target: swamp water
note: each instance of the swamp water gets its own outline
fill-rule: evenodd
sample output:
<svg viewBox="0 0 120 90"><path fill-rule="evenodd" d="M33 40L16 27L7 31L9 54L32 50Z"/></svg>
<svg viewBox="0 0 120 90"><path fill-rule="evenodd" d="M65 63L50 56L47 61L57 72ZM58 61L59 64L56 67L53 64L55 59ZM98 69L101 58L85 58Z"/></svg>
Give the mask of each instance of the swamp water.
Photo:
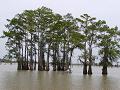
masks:
<svg viewBox="0 0 120 90"><path fill-rule="evenodd" d="M0 67L0 90L120 90L120 68L108 68L108 75L106 76L102 76L101 73L101 68L103 67L98 67L94 66L92 67L93 69L93 75L89 76L90 75L83 75L82 72L82 66L72 66L72 73L70 73L59 71L60 72L56 71L57 72L52 71L46 72L48 71L17 71L16 69L17 65L15 64L9 65L11 64L1 64Z"/></svg>

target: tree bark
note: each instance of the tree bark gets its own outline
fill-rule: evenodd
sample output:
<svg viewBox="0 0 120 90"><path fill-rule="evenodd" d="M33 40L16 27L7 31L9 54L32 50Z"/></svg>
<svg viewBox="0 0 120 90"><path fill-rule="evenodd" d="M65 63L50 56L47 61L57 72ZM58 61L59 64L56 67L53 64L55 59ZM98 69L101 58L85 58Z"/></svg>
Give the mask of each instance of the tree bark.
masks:
<svg viewBox="0 0 120 90"><path fill-rule="evenodd" d="M107 66L103 66L102 71L102 75L107 75Z"/></svg>
<svg viewBox="0 0 120 90"><path fill-rule="evenodd" d="M87 64L85 62L83 65L83 74L86 75L87 73Z"/></svg>
<svg viewBox="0 0 120 90"><path fill-rule="evenodd" d="M32 41L32 32L31 34L31 46L30 55L31 53L30 58L30 70L33 70L33 54L32 50L33 52Z"/></svg>
<svg viewBox="0 0 120 90"><path fill-rule="evenodd" d="M86 75L87 73L87 52L86 47L86 43L85 41L85 46L84 53L84 57L83 70L83 74Z"/></svg>
<svg viewBox="0 0 120 90"><path fill-rule="evenodd" d="M91 75L92 75L92 65L91 67L92 63L92 49L90 44L89 51L89 61L88 74Z"/></svg>
<svg viewBox="0 0 120 90"><path fill-rule="evenodd" d="M41 56L42 50L40 38L39 31L38 33L38 38L39 36L38 40L39 38L38 45L38 71L42 71L43 70L42 65L42 56L41 58L42 54Z"/></svg>
<svg viewBox="0 0 120 90"><path fill-rule="evenodd" d="M108 61L108 52L107 52L109 48L107 47L109 46L105 46L104 49L104 53L103 62L102 75L107 75L107 69L108 63L107 65Z"/></svg>
<svg viewBox="0 0 120 90"><path fill-rule="evenodd" d="M53 50L53 71L56 71L56 52L57 51Z"/></svg>
<svg viewBox="0 0 120 90"><path fill-rule="evenodd" d="M36 59L36 46L35 49L35 57L34 66L34 70L36 70L36 62L37 64Z"/></svg>
<svg viewBox="0 0 120 90"><path fill-rule="evenodd" d="M64 42L63 51L63 56L62 65L62 69L64 72L65 62L65 58L66 60L65 55L66 55L65 48L65 44Z"/></svg>
<svg viewBox="0 0 120 90"><path fill-rule="evenodd" d="M88 75L92 75L92 69L91 65L89 65L88 70Z"/></svg>
<svg viewBox="0 0 120 90"><path fill-rule="evenodd" d="M17 58L18 64L17 70L22 70L21 60L20 55L20 43L19 41L18 50L18 54Z"/></svg>
<svg viewBox="0 0 120 90"><path fill-rule="evenodd" d="M49 71L49 62L50 50L50 44L49 43L48 48L47 52L48 50L47 55L47 62L46 67L46 71Z"/></svg>

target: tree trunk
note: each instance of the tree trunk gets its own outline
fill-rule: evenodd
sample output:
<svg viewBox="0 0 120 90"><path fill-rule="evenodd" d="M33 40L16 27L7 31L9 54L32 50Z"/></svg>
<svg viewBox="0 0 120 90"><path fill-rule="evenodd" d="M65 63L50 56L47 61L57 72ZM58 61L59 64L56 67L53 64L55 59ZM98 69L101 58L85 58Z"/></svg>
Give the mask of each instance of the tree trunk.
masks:
<svg viewBox="0 0 120 90"><path fill-rule="evenodd" d="M17 70L21 70L21 65L19 59L18 62Z"/></svg>
<svg viewBox="0 0 120 90"><path fill-rule="evenodd" d="M70 66L72 62L71 58L72 59L73 50L71 50L70 53L70 61L69 59Z"/></svg>
<svg viewBox="0 0 120 90"><path fill-rule="evenodd" d="M22 55L21 60L22 66L22 70L25 70L25 65L23 53L23 45L21 45L22 52L20 53L22 53L21 57Z"/></svg>
<svg viewBox="0 0 120 90"><path fill-rule="evenodd" d="M17 58L18 56L17 60L18 58L17 62L18 60L18 65L17 70L22 70L21 60L20 55L20 43L19 41L18 50L18 55Z"/></svg>
<svg viewBox="0 0 120 90"><path fill-rule="evenodd" d="M60 52L59 48L59 44L58 46L57 50L58 48L57 53L57 63L56 61L57 65L57 71L60 71L61 70L60 57L59 50Z"/></svg>
<svg viewBox="0 0 120 90"><path fill-rule="evenodd" d="M53 52L53 71L56 71L56 53L54 49Z"/></svg>
<svg viewBox="0 0 120 90"><path fill-rule="evenodd" d="M60 61L57 61L57 71L61 71L61 66Z"/></svg>
<svg viewBox="0 0 120 90"><path fill-rule="evenodd" d="M29 70L28 63L28 59L27 54L28 56L27 51L28 51L27 48L28 48L27 41L26 42L27 37L25 35L25 53L24 58L25 56L25 63L24 61L25 66L25 70Z"/></svg>
<svg viewBox="0 0 120 90"><path fill-rule="evenodd" d="M87 54L86 45L86 41L85 43L85 47L84 52L85 50L84 54L84 58L83 69L83 74L86 75L87 73Z"/></svg>
<svg viewBox="0 0 120 90"><path fill-rule="evenodd" d="M25 65L24 67L26 71L27 69L26 57L27 50L26 45L26 35L25 37L25 52L24 50L25 54L24 56L25 60L24 63Z"/></svg>
<svg viewBox="0 0 120 90"><path fill-rule="evenodd" d="M108 52L107 52L109 48L107 47L109 46L105 46L104 49L104 53L103 62L102 75L107 75L107 71L108 61Z"/></svg>
<svg viewBox="0 0 120 90"><path fill-rule="evenodd" d="M91 65L89 65L88 70L88 74L91 75L92 75L92 69Z"/></svg>
<svg viewBox="0 0 120 90"><path fill-rule="evenodd" d="M91 67L92 63L92 49L90 44L89 51L89 61L88 74L91 75L92 75L92 65Z"/></svg>
<svg viewBox="0 0 120 90"><path fill-rule="evenodd" d="M42 71L43 69L42 68L42 64L41 59L42 59L40 54L40 50L38 50L38 71Z"/></svg>
<svg viewBox="0 0 120 90"><path fill-rule="evenodd" d="M38 31L38 53L37 51L38 55L38 71L41 70L40 63L40 36Z"/></svg>
<svg viewBox="0 0 120 90"><path fill-rule="evenodd" d="M34 66L34 70L36 70L36 62L37 64L36 59L36 46L35 49L35 57Z"/></svg>
<svg viewBox="0 0 120 90"><path fill-rule="evenodd" d="M48 48L47 52L48 50L47 55L47 62L46 67L46 71L49 71L49 62L50 50L50 44L49 43Z"/></svg>
<svg viewBox="0 0 120 90"><path fill-rule="evenodd" d="M41 56L42 52L42 42L40 40L40 36L38 31L39 42L38 40L38 71L42 71L43 70L42 65L42 54Z"/></svg>
<svg viewBox="0 0 120 90"><path fill-rule="evenodd" d="M87 66L86 61L83 65L83 74L86 75L87 73Z"/></svg>
<svg viewBox="0 0 120 90"><path fill-rule="evenodd" d="M27 52L26 63L26 69L29 70L29 62L28 58L29 54L28 49L28 44L27 46L26 49L27 47Z"/></svg>
<svg viewBox="0 0 120 90"><path fill-rule="evenodd" d="M63 56L62 65L62 69L64 72L65 62L65 58L66 60L65 56L66 52L65 51L65 44L64 42L63 51Z"/></svg>
<svg viewBox="0 0 120 90"><path fill-rule="evenodd" d="M42 41L41 43L40 48L39 58L38 69L40 71L46 70L45 69L45 65L44 58L44 54L42 45Z"/></svg>
<svg viewBox="0 0 120 90"><path fill-rule="evenodd" d="M102 71L102 75L107 75L107 66L103 66Z"/></svg>
<svg viewBox="0 0 120 90"><path fill-rule="evenodd" d="M42 48L42 57L41 55L42 59L42 66L43 68L41 69L45 70L46 67L45 62L44 52ZM44 47L43 46L43 48L44 48Z"/></svg>
<svg viewBox="0 0 120 90"><path fill-rule="evenodd" d="M32 33L31 35L31 47L30 51L31 49L30 54L31 52L30 59L30 70L33 70L33 54L32 50L33 52L32 41Z"/></svg>

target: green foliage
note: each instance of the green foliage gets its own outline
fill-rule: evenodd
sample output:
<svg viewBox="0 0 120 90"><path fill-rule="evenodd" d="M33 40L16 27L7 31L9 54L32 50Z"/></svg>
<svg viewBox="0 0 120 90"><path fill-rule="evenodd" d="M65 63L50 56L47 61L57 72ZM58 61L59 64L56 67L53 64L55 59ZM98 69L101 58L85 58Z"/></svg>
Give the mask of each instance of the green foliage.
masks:
<svg viewBox="0 0 120 90"><path fill-rule="evenodd" d="M102 20L98 20L94 17L89 16L88 14L84 14L79 17L81 18L74 18L69 12L68 14L63 16L59 14L54 13L51 9L44 7L42 7L35 10L26 10L22 13L17 15L12 19L11 20L7 19L8 23L5 27L9 30L7 31L3 31L4 36L2 37L6 37L9 39L6 43L7 50L8 50L10 54L17 58L23 57L24 59L25 55L24 56L22 52L23 48L27 48L30 56L33 55L34 58L36 53L36 52L40 47L41 51L46 52L49 44L50 46L50 52L54 51L55 50L59 52L56 54L63 53L63 54L67 51L66 56L70 54L70 52L74 50L74 48L78 48L82 50L84 50L83 51L82 55L88 59L90 59L90 56L93 57L92 52L95 49L92 47L97 47L101 50L99 50L99 55L102 59L101 63L102 62L104 62L103 56L104 58L105 54L108 60L107 62L111 62L114 61L119 58L120 54L120 49L119 51L120 46L119 41L120 32L117 27L111 28L106 24L106 21ZM108 49L104 50L106 46ZM28 57L31 58L33 57Z"/></svg>

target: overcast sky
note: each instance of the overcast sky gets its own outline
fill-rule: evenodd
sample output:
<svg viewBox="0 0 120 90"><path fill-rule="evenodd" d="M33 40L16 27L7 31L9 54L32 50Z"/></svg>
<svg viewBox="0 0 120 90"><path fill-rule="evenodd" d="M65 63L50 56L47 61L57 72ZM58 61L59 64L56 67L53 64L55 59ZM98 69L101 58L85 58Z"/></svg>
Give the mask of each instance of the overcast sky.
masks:
<svg viewBox="0 0 120 90"><path fill-rule="evenodd" d="M82 14L86 14L84 13L90 14L88 15L98 18L96 19L106 20L109 25L111 26L115 26L117 25L120 29L120 0L1 0L0 5L0 35L2 35L3 30L6 30L4 26L7 23L6 20L7 19L13 18L15 15L21 12L22 12L27 9L27 10L32 9L36 9L42 6L44 6L50 8L55 12L64 15L67 13L72 13L73 16L78 17ZM4 42L5 44L5 39L0 39L0 58L1 58L5 55L6 51L5 52L5 47Z"/></svg>

